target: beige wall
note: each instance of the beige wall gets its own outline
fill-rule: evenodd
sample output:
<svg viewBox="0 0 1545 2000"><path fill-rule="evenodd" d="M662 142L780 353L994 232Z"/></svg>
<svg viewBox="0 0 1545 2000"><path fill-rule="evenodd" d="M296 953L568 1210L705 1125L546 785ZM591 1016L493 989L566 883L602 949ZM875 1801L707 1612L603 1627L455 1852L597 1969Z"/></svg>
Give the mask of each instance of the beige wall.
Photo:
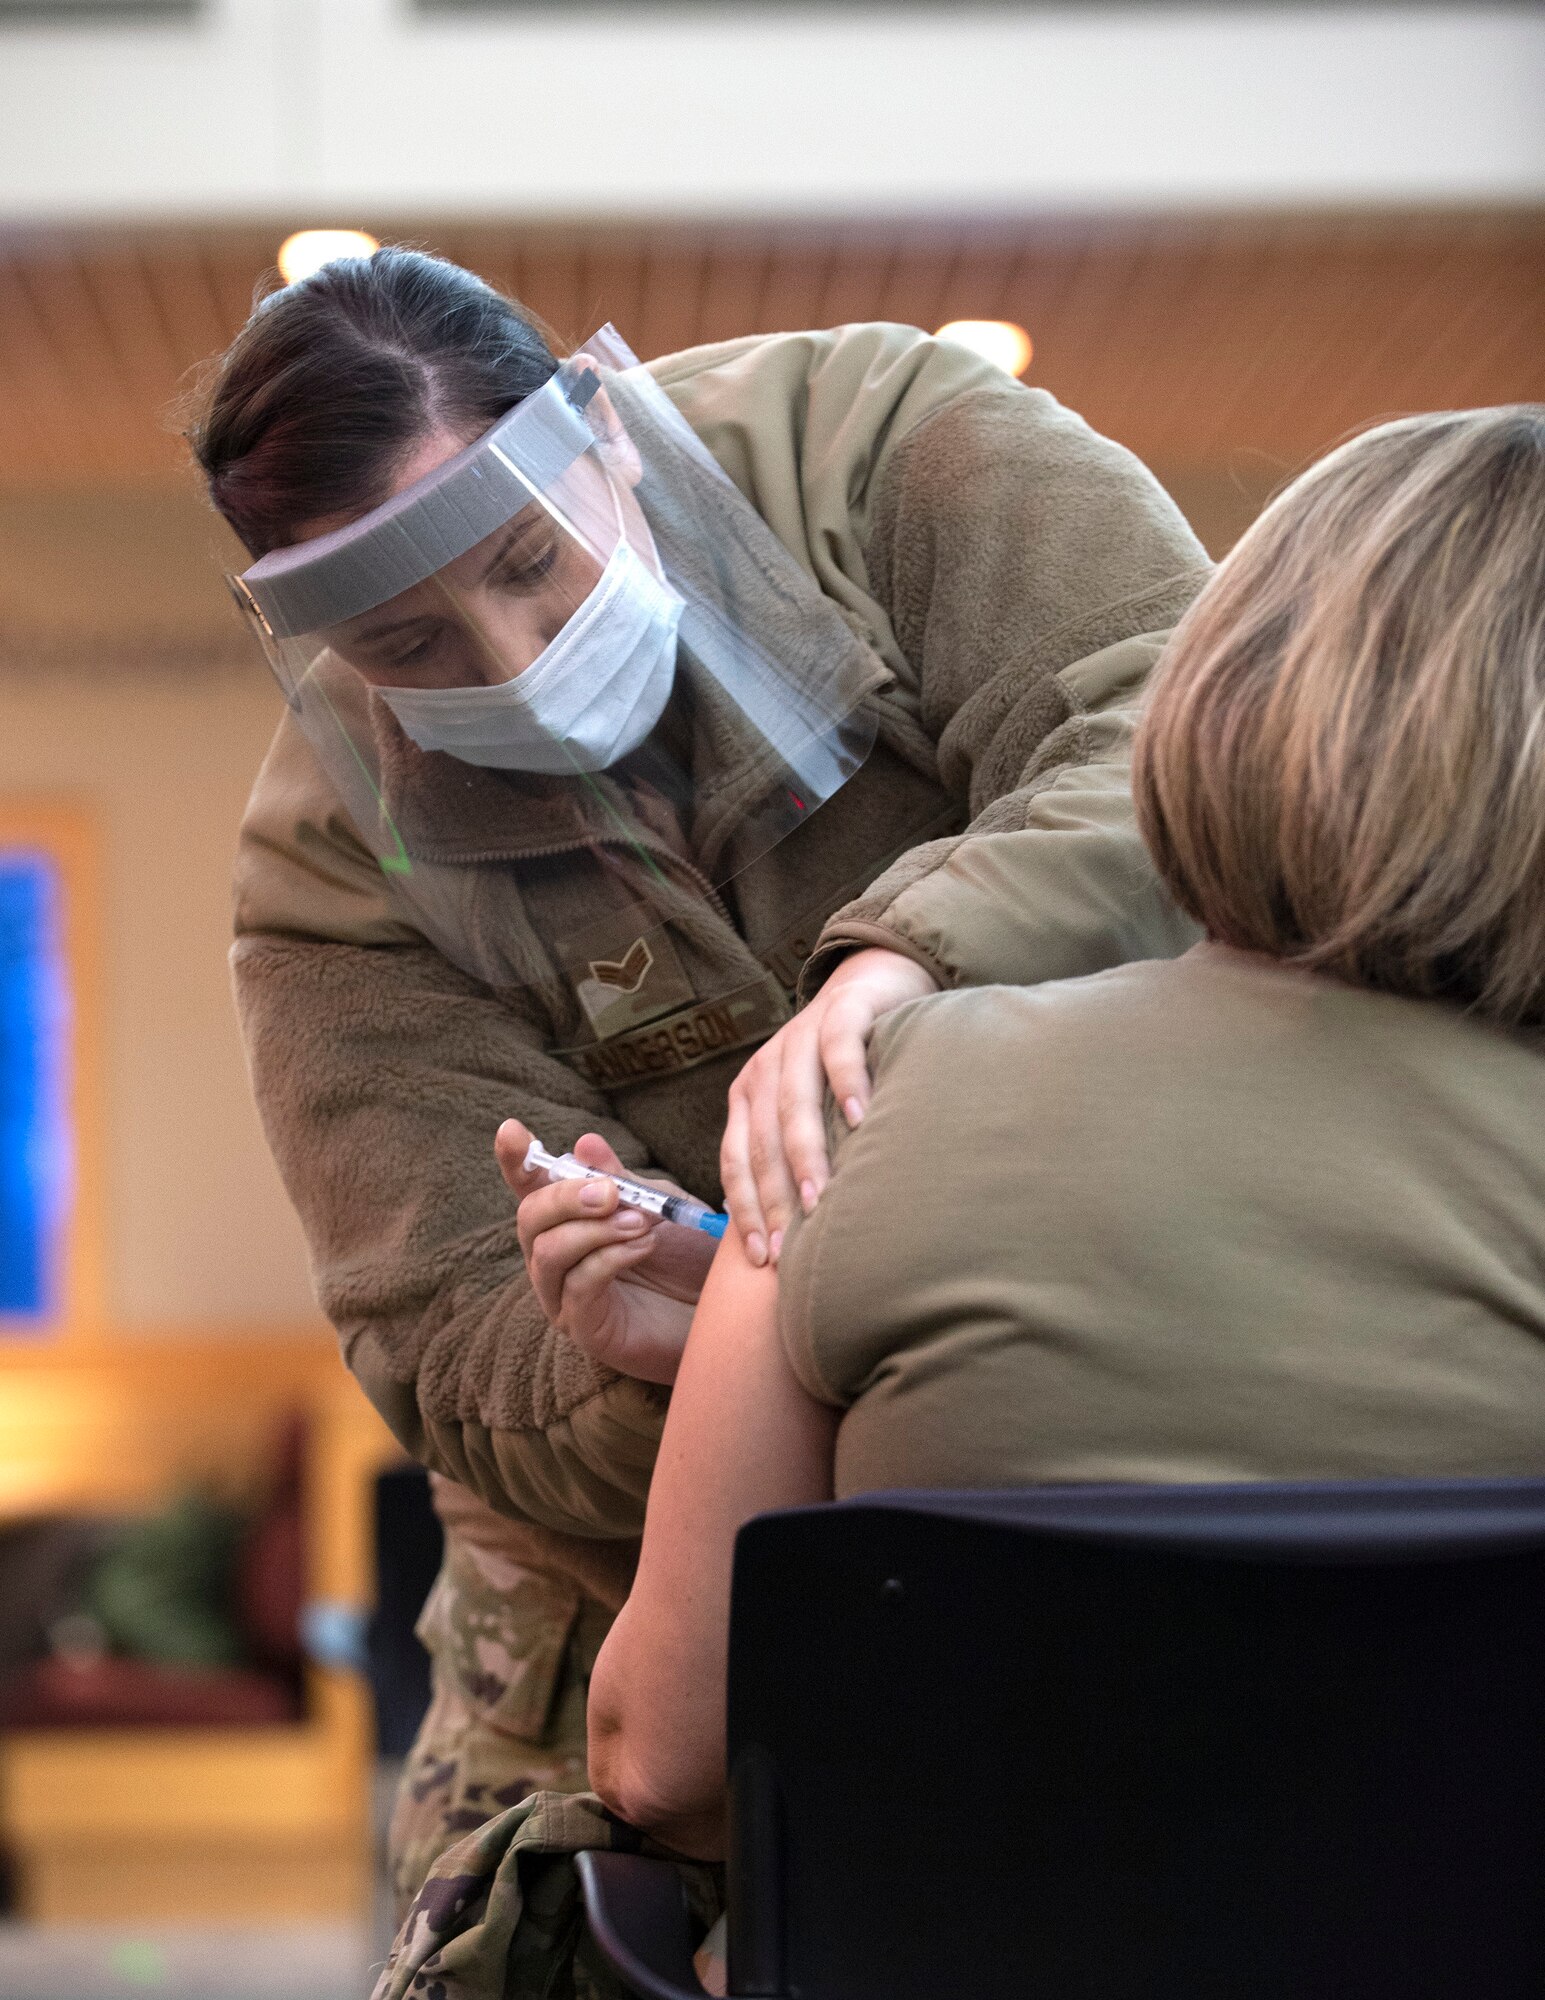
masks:
<svg viewBox="0 0 1545 2000"><path fill-rule="evenodd" d="M102 992L92 1010L101 1026L103 1094L96 1121L101 1132L106 1317L126 1330L235 1330L314 1317L302 1238L267 1153L247 1089L228 985L228 882L235 831L248 787L276 719L279 698L259 663L181 676L140 670L26 673L12 664L0 680L0 798L50 798L85 809L96 824L101 866Z"/></svg>

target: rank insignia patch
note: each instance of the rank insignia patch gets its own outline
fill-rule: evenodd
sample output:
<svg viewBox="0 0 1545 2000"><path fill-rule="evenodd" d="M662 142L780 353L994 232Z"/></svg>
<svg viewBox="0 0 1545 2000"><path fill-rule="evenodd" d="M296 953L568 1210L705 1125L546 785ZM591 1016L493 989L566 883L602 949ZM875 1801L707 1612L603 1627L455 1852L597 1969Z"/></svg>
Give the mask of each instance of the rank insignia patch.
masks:
<svg viewBox="0 0 1545 2000"><path fill-rule="evenodd" d="M695 995L668 932L657 923L649 924L651 912L637 906L621 909L572 939L564 954L565 969L591 1032L602 1041L637 1028L692 1001Z"/></svg>
<svg viewBox="0 0 1545 2000"><path fill-rule="evenodd" d="M631 948L622 961L592 960L589 967L591 978L595 981L629 995L638 991L654 964L654 955L647 940L641 938Z"/></svg>

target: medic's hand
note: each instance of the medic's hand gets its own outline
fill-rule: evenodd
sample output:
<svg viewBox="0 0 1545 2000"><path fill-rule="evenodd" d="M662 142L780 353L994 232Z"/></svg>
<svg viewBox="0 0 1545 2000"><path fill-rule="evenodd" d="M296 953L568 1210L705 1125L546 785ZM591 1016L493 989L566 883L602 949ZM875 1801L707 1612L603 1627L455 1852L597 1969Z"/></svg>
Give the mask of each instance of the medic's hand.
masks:
<svg viewBox="0 0 1545 2000"><path fill-rule="evenodd" d="M728 1207L753 1265L777 1261L785 1229L797 1206L810 1212L829 1177L823 1112L828 1083L850 1126L858 1125L871 1098L865 1043L875 1020L905 1001L937 991L936 979L905 954L870 947L845 958L810 1003L754 1054L730 1087L728 1123L721 1149L721 1175Z"/></svg>
<svg viewBox="0 0 1545 2000"><path fill-rule="evenodd" d="M499 1128L494 1146L504 1180L519 1199L517 1230L534 1291L548 1319L597 1362L635 1378L668 1384L674 1380L694 1307L717 1245L707 1234L660 1221L620 1205L616 1189L606 1182L550 1181L540 1168L527 1174L523 1163L532 1135L520 1122L509 1120ZM602 1138L587 1133L572 1150L585 1164L618 1173L629 1172Z"/></svg>

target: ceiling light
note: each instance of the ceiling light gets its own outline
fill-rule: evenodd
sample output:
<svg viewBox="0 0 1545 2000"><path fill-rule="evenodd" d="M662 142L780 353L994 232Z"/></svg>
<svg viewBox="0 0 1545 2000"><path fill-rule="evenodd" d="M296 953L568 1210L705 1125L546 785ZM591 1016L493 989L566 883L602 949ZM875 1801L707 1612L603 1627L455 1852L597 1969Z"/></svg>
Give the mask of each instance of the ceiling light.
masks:
<svg viewBox="0 0 1545 2000"><path fill-rule="evenodd" d="M304 230L289 236L280 248L277 259L279 270L286 284L293 284L309 276L324 265L337 259L367 257L380 247L377 240L365 232L353 230Z"/></svg>
<svg viewBox="0 0 1545 2000"><path fill-rule="evenodd" d="M1033 351L1033 345L1029 332L1013 322L988 320L955 320L938 328L938 337L964 345L1013 376L1021 376L1029 366Z"/></svg>

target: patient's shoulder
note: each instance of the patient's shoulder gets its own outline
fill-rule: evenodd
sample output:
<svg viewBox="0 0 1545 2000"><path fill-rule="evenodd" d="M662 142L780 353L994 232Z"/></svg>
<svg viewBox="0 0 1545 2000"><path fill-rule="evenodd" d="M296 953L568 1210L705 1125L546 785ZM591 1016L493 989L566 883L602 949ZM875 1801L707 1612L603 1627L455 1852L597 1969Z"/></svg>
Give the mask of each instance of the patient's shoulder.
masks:
<svg viewBox="0 0 1545 2000"><path fill-rule="evenodd" d="M1273 1129L1310 1155L1330 1145L1442 1153L1459 1144L1499 1145L1545 1172L1538 1113L1545 1066L1542 1038L1508 1034L1447 1005L1357 989L1262 958L1207 945L1174 960L1134 963L1083 978L1038 986L965 989L912 1003L878 1024L871 1045L876 1114L900 1144L940 1143L948 1130L1076 1136L1080 1147L1152 1142L1165 1150Z"/></svg>
<svg viewBox="0 0 1545 2000"><path fill-rule="evenodd" d="M1181 960L1137 962L1083 977L1032 986L997 985L959 989L911 1002L880 1020L871 1036L870 1059L876 1081L898 1089L919 1076L1017 1075L1029 1061L1044 1084L1097 1058L1107 1068L1146 1063L1163 1047L1171 1059L1188 1044L1208 1042L1220 1016L1260 1004L1254 994L1228 991L1230 982L1189 954Z"/></svg>
<svg viewBox="0 0 1545 2000"><path fill-rule="evenodd" d="M1545 1037L1504 1032L1454 1007L1356 988L1255 954L1204 943L1176 959L1134 962L1084 977L1031 986L984 986L930 996L897 1010L877 1025L870 1045L876 1074L961 1055L976 1065L991 1055L1035 1049L1041 1062L1055 1064L1095 1051L1109 1061L1195 1060L1215 1069L1236 1058L1258 1066L1275 1054L1330 1060L1340 1051L1353 1061L1407 1062L1412 1059L1471 1066L1502 1065L1530 1075L1545 1056Z"/></svg>

